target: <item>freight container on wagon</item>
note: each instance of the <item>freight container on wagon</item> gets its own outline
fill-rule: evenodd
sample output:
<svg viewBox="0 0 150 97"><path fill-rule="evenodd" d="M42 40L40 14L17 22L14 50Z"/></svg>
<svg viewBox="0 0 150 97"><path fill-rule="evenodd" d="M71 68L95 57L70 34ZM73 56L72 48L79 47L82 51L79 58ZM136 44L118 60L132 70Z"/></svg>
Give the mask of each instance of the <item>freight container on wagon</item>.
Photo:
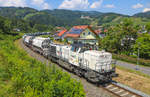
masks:
<svg viewBox="0 0 150 97"><path fill-rule="evenodd" d="M69 55L71 47L69 46L62 46L62 59L66 61L70 60L69 59Z"/></svg>
<svg viewBox="0 0 150 97"><path fill-rule="evenodd" d="M43 48L44 48L49 45L50 41L50 39L49 38L35 37L33 40L32 45L42 49Z"/></svg>
<svg viewBox="0 0 150 97"><path fill-rule="evenodd" d="M50 42L51 42L49 38L37 37L35 37L32 42L33 47L33 51L34 50L40 53L41 54L42 54L46 55L44 54L49 55L47 54L49 49L48 49L50 46Z"/></svg>
<svg viewBox="0 0 150 97"><path fill-rule="evenodd" d="M24 42L25 40L25 43L29 44L30 40L33 36L26 36Z"/></svg>

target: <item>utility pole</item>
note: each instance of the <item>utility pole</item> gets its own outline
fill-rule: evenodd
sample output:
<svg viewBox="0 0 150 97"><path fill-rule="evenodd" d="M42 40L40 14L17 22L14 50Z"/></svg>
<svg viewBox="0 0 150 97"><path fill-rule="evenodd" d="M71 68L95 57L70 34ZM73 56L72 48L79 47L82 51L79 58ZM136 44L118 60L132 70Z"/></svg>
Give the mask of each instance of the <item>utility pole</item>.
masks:
<svg viewBox="0 0 150 97"><path fill-rule="evenodd" d="M140 43L138 41L138 54L137 61L136 70L139 70L139 59L140 54L140 50L139 46L140 48Z"/></svg>

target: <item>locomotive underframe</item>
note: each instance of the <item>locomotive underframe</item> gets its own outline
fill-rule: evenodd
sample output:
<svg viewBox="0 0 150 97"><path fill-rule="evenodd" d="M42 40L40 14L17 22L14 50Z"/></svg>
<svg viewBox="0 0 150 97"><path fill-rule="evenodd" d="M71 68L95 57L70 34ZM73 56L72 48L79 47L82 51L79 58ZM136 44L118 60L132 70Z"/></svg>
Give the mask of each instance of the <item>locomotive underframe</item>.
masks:
<svg viewBox="0 0 150 97"><path fill-rule="evenodd" d="M52 61L57 63L62 67L70 71L71 72L72 72L81 77L83 77L87 79L89 81L95 83L102 83L100 84L105 83L112 81L112 77L113 77L117 76L115 72L115 67L113 67L110 71L104 72L106 71L100 72L99 72L92 70L92 69L79 66L75 66L75 65L69 63L67 60L59 58L55 56L52 57L52 55L50 58Z"/></svg>

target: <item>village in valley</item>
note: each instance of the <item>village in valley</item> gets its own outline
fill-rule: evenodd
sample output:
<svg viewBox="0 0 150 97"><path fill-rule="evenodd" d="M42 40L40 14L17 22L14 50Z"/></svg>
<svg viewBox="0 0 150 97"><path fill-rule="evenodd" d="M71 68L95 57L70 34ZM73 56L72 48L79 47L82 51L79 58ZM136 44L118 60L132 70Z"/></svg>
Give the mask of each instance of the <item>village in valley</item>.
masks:
<svg viewBox="0 0 150 97"><path fill-rule="evenodd" d="M68 43L72 43L76 41L79 42L86 44L97 45L98 45L98 38L100 37L104 37L104 33L103 35L100 27L98 30L93 30L93 28L87 25L80 25L78 26L74 26L68 31L64 28L60 27L60 28L58 27L59 30L58 31L54 36L56 41L57 40L64 41L65 39Z"/></svg>

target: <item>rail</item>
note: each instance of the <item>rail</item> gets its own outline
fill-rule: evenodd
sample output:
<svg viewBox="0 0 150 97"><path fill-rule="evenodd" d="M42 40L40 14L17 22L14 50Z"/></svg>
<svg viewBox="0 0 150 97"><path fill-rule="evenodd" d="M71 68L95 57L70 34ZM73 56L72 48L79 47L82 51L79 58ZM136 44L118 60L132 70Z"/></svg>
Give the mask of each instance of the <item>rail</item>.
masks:
<svg viewBox="0 0 150 97"><path fill-rule="evenodd" d="M150 96L144 93L137 90L133 89L129 87L116 82L113 82L107 85L102 87L101 85L100 87L109 92L113 94L118 97L150 97Z"/></svg>

